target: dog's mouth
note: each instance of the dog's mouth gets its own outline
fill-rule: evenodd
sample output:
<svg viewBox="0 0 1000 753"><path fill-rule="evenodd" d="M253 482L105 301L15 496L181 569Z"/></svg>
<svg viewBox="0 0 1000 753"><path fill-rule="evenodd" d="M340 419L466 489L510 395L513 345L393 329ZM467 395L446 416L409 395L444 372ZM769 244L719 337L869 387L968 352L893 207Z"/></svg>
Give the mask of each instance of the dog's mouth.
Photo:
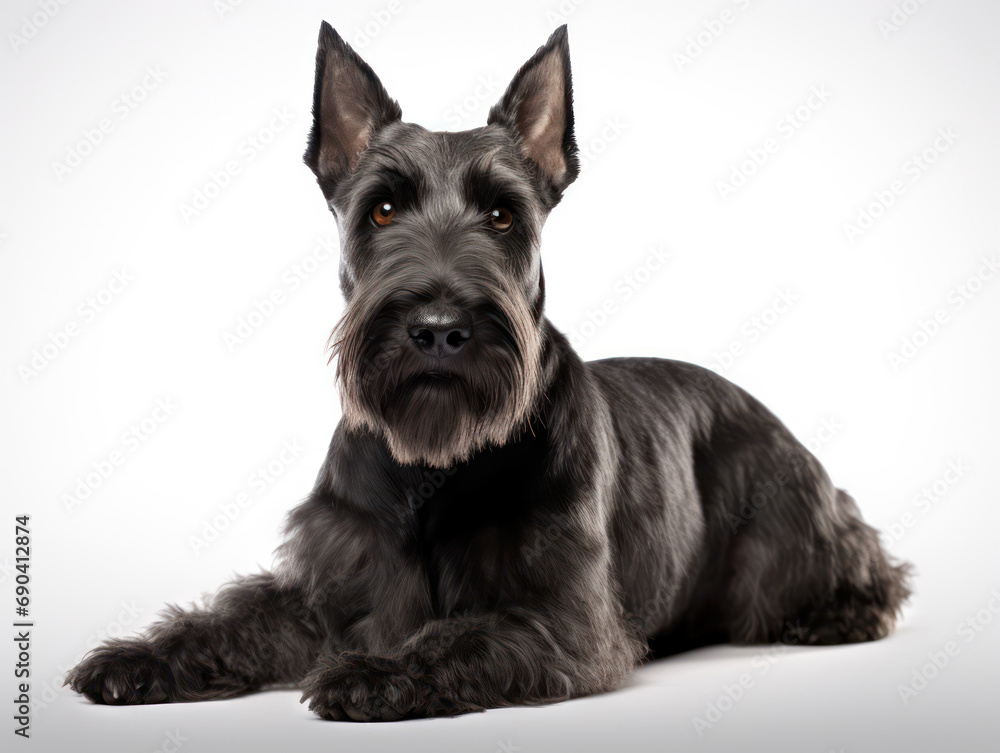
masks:
<svg viewBox="0 0 1000 753"><path fill-rule="evenodd" d="M395 391L402 394L412 394L421 388L425 388L433 390L437 388L458 388L467 386L465 380L460 374L450 371L438 369L431 369L413 374L405 379L397 386Z"/></svg>
<svg viewBox="0 0 1000 753"><path fill-rule="evenodd" d="M460 380L462 378L453 372L438 370L429 370L416 375L412 379L422 382L450 384Z"/></svg>

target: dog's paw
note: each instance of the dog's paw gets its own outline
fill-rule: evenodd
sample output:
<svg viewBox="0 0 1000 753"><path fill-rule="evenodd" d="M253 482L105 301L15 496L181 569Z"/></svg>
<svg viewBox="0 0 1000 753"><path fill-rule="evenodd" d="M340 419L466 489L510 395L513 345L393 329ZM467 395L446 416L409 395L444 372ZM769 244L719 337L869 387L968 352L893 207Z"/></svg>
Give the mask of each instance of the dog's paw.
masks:
<svg viewBox="0 0 1000 753"><path fill-rule="evenodd" d="M152 647L143 640L114 640L106 643L90 652L67 676L64 684L96 703L117 705L163 703L171 700L173 677L168 665L155 657Z"/></svg>
<svg viewBox="0 0 1000 753"><path fill-rule="evenodd" d="M302 702L309 701L309 709L324 719L349 721L391 721L416 715L421 685L419 679L412 676L405 666L394 659L355 652L347 652L323 657L299 685L303 691Z"/></svg>

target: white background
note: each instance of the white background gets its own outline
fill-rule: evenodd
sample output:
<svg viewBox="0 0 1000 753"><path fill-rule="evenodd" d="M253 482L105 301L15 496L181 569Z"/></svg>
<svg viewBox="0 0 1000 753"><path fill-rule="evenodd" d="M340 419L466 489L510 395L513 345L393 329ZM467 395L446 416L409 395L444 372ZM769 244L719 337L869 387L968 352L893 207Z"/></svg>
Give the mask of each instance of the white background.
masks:
<svg viewBox="0 0 1000 753"><path fill-rule="evenodd" d="M1000 586L997 501L999 276L982 266L998 254L1000 10L989 0L906 1L911 14L895 15L892 0L529 3L244 1L222 15L212 2L69 2L46 20L37 1L14 0L0 14L2 78L0 237L2 349L2 615L13 615L13 515L32 515L33 739L16 745L34 750L171 751L179 731L182 751L406 749L443 751L724 750L995 750L999 624L990 592ZM128 708L95 707L61 687L61 675L101 634L138 630L167 602L189 602L235 573L269 566L284 513L308 493L340 411L324 343L341 310L335 254L316 262L319 239L337 240L334 223L301 156L309 127L316 34L324 17L358 48L402 107L405 119L442 131L479 126L517 68L562 20L569 21L579 140L590 160L546 226L543 244L551 320L579 337L583 356L658 355L714 367L761 399L816 451L837 483L855 495L867 519L893 535L890 550L917 565L916 594L895 637L874 644L816 649L710 648L646 666L620 692L543 708L502 710L456 719L370 725L320 723L286 690L220 703ZM276 288L284 300L244 343L227 348L226 337ZM958 653L905 705L898 690L951 640ZM903 189L858 238L844 229L896 181ZM78 504L66 501L114 451L119 464ZM4 697L14 693L12 641L0 635ZM725 198L719 187L735 170L754 173ZM736 702L720 701L745 672L753 683ZM773 149L761 166L740 166L770 138ZM193 218L182 212L200 190L213 196ZM209 185L231 160L239 169L218 192ZM193 546L215 519L226 523L205 548ZM889 361L907 337L918 345L901 364ZM917 333L941 309L947 318L930 337ZM646 260L654 247L671 256L651 272ZM958 633L959 623L980 614L980 632ZM284 440L304 449L280 467ZM808 107L813 86L830 93L821 107ZM596 327L592 314L610 299L612 312ZM281 473L267 483L256 473L271 462ZM795 300L779 314L771 306L780 292ZM9 741L14 724L9 702L2 732ZM145 420L142 442L122 437ZM155 412L157 398L177 406L167 415ZM103 119L108 133L88 149ZM698 734L694 718L717 720ZM934 146L939 128L957 135Z"/></svg>

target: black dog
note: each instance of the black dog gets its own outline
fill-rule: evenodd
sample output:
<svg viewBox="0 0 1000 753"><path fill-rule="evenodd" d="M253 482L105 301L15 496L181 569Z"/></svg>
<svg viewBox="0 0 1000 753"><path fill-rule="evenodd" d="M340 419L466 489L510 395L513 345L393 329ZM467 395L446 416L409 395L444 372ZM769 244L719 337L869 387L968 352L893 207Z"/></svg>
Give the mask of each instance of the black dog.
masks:
<svg viewBox="0 0 1000 753"><path fill-rule="evenodd" d="M299 682L314 712L330 719L377 720L452 714L516 704L543 703L611 690L623 683L653 644L674 647L715 641L833 643L875 640L888 634L908 593L906 566L891 563L849 496L834 487L818 461L755 399L710 371L683 363L646 358L583 362L543 315L544 285L538 244L544 220L578 174L566 29L562 26L518 72L485 127L458 133L431 132L407 123L372 71L326 23L320 32L312 131L306 157L338 222L342 241L341 285L348 307L334 334L344 413L311 496L291 513L277 571L244 578L224 587L205 609L171 610L141 638L108 642L71 671L67 683L96 702L127 704L224 698L274 684Z"/></svg>

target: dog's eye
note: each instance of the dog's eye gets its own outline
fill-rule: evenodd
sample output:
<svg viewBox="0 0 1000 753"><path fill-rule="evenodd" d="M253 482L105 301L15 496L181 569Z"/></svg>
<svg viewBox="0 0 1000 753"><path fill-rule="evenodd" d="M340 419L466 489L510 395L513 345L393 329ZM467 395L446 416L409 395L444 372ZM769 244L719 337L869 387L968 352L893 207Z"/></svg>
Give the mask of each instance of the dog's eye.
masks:
<svg viewBox="0 0 1000 753"><path fill-rule="evenodd" d="M372 219L378 226L385 226L391 223L396 212L395 206L389 202L382 202L374 207L371 214Z"/></svg>
<svg viewBox="0 0 1000 753"><path fill-rule="evenodd" d="M504 232L510 229L513 224L513 216L511 212L505 208L497 207L492 210L489 214L489 222L491 227L497 231Z"/></svg>

